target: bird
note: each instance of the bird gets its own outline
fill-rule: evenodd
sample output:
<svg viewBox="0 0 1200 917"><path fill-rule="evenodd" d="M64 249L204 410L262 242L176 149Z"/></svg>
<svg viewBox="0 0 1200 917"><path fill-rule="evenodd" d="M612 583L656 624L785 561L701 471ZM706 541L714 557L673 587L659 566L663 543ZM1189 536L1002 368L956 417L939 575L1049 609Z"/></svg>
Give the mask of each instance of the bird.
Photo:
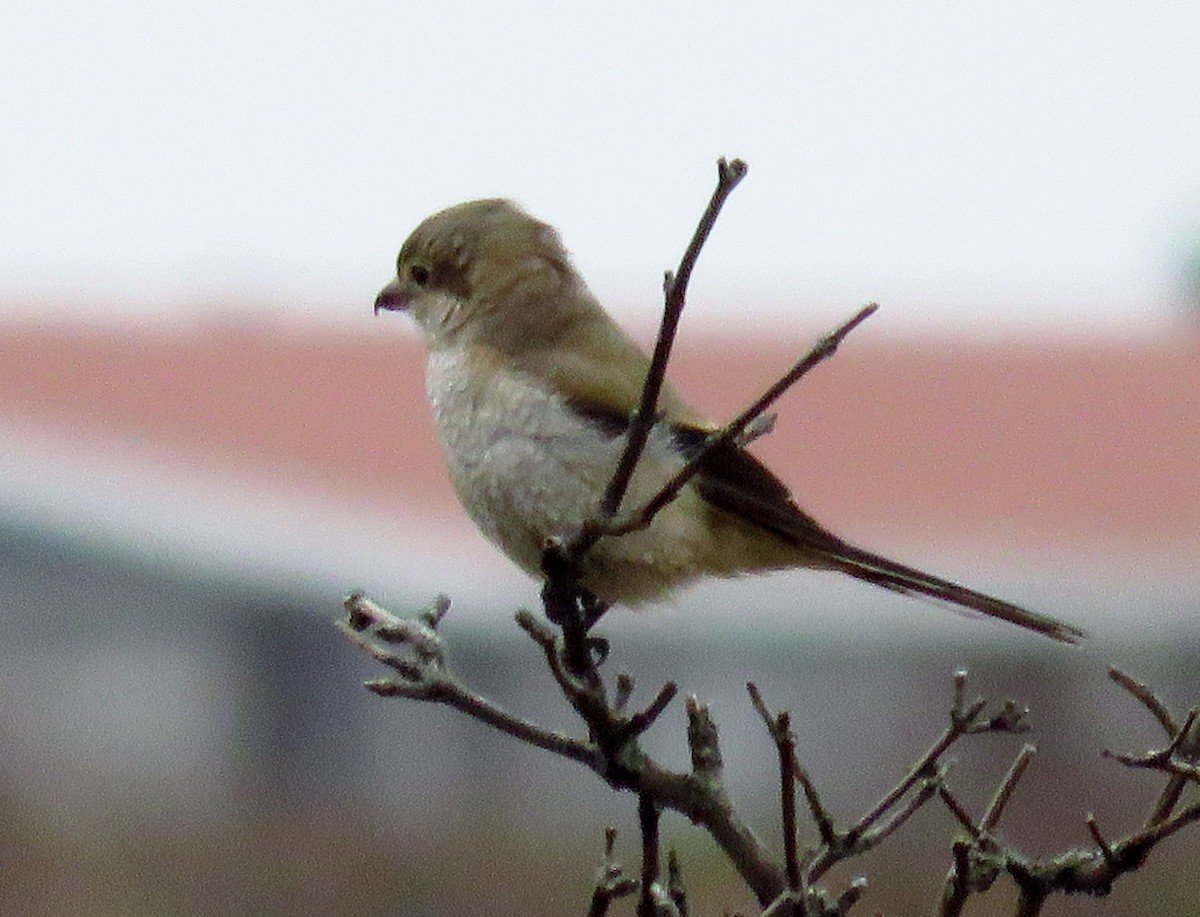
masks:
<svg viewBox="0 0 1200 917"><path fill-rule="evenodd" d="M467 200L429 216L413 230L399 251L395 276L374 299L374 311L406 312L417 324L427 348L426 385L447 470L460 502L483 535L529 575L541 578L543 551L554 540L567 540L600 511L602 496L619 460L650 364L648 356L602 307L574 266L556 230L508 199ZM707 452L690 482L644 529L598 540L581 559L580 583L602 606L651 604L700 579L800 568L837 571L894 592L929 597L962 610L1002 619L1064 643L1078 642L1083 633L1076 627L860 548L829 531L799 506L786 485L741 443L727 442ZM649 437L620 508L639 508L702 449L719 427L693 410L666 380Z"/></svg>

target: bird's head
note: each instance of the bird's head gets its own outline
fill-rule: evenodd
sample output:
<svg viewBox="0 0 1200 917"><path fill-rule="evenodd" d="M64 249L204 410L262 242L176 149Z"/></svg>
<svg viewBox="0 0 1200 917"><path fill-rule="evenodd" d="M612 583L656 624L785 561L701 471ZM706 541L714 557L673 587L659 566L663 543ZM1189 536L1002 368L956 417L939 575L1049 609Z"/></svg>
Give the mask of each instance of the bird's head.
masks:
<svg viewBox="0 0 1200 917"><path fill-rule="evenodd" d="M433 345L465 335L489 337L536 333L557 325L581 284L554 229L530 216L509 200L487 199L462 203L428 217L407 237L397 258L397 275L377 296L374 310L408 311Z"/></svg>

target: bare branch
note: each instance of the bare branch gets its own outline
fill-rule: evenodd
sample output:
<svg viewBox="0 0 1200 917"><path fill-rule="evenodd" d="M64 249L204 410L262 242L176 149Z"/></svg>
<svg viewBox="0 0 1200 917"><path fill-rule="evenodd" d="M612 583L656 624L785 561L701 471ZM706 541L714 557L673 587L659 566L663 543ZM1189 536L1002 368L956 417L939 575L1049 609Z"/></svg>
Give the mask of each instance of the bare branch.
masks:
<svg viewBox="0 0 1200 917"><path fill-rule="evenodd" d="M821 802L818 792L809 774L796 756L793 763L793 769L797 780L800 784L808 805L810 813L817 827L822 844L829 846L836 844L838 840L831 816Z"/></svg>
<svg viewBox="0 0 1200 917"><path fill-rule="evenodd" d="M937 790L938 795L959 824L971 837L977 844L984 841L984 836L974 820L964 806L950 790L943 785L939 784Z"/></svg>
<svg viewBox="0 0 1200 917"><path fill-rule="evenodd" d="M1168 820L1177 806L1188 781L1200 779L1200 770L1195 763L1200 754L1200 727L1197 723L1194 708L1183 727L1179 727L1164 703L1144 684L1112 665L1109 670L1109 677L1127 690L1154 715L1171 740L1170 752L1165 759L1171 766L1162 768L1172 773L1146 821L1147 828ZM1137 766L1130 759L1114 756L1132 766Z"/></svg>
<svg viewBox="0 0 1200 917"><path fill-rule="evenodd" d="M642 507L625 518L602 526L601 535L618 536L645 528L664 507L671 503L698 472L715 449L739 440L745 431L765 410L802 377L821 362L831 356L845 337L879 308L876 304L870 304L823 338L786 373L743 412L719 431L711 435L703 447Z"/></svg>
<svg viewBox="0 0 1200 917"><path fill-rule="evenodd" d="M1093 813L1089 813L1086 817L1086 824L1091 835L1102 855L1106 865L1110 869L1115 869L1118 865L1111 847L1103 836Z"/></svg>
<svg viewBox="0 0 1200 917"><path fill-rule="evenodd" d="M785 853L785 867L789 890L796 891L802 889L797 844L797 834L795 800L795 787L797 776L796 740L790 725L790 714L785 710L776 715L771 714L754 682L748 682L747 688L755 708L765 723L775 745L779 762L782 828Z"/></svg>
<svg viewBox="0 0 1200 917"><path fill-rule="evenodd" d="M686 700L687 724L687 736L693 772L699 777L707 781L720 780L723 764L719 746L718 730L707 705L701 703L693 694Z"/></svg>
<svg viewBox="0 0 1200 917"><path fill-rule="evenodd" d="M848 836L854 837L862 834L887 813L918 781L937 777L936 763L943 753L965 734L968 720L953 722L910 769L897 785L892 788L879 802L850 829L846 832Z"/></svg>
<svg viewBox="0 0 1200 917"><path fill-rule="evenodd" d="M966 703L966 673L955 674L950 724L893 789L847 832L837 832L798 760L787 713L772 714L755 686L747 688L779 751L786 862L781 868L735 811L725 792L717 727L707 707L691 696L686 705L692 772L680 774L661 767L641 750L637 739L663 713L677 689L666 684L647 708L631 715L624 712L632 687L631 678L618 679L617 704L610 703L595 663L580 676L564 667L562 637L527 611L517 614L517 621L542 650L555 681L589 728L589 741L556 733L516 717L467 689L450 668L437 627L447 610L444 601L404 619L357 595L347 599L347 618L341 626L349 638L397 674L368 684L375 693L443 703L527 743L584 763L616 789L637 792L643 817L644 859L643 913L678 915L687 908L679 881L666 891L659 881L657 818L662 808L679 812L711 834L769 914L831 915L844 913L856 901L855 886L836 901L814 883L834 864L870 849L890 835L934 795L939 795L971 839L954 845L954 864L944 885L939 914L959 915L968 896L988 889L1000 873L1007 873L1019 887L1018 912L1033 917L1053 893L1107 894L1116 878L1141 866L1157 843L1200 821L1200 802L1149 820L1144 828L1118 841L1106 840L1092 815L1085 822L1094 847L1066 851L1046 860L1033 860L995 840L994 830L1035 752L1032 745L1023 747L978 822L944 784L942 756L963 735L1025 729L1026 709L1011 702L989 716L984 698ZM1112 755L1131 767L1157 770L1182 783L1200 782L1193 746L1200 721L1200 710L1192 710L1164 749L1140 755ZM787 840L795 837L794 782L802 785L821 834L822 847L802 857ZM604 915L611 900L633 883L610 864L593 890L592 915Z"/></svg>
<svg viewBox="0 0 1200 917"><path fill-rule="evenodd" d="M366 633L375 641L410 648L423 662L440 664L444 654L444 646L441 638L436 631L436 627L450 607L450 600L442 594L437 597L429 608L416 613L412 618L400 618L387 611L360 592L352 592L342 603L348 614L344 625L351 634Z"/></svg>
<svg viewBox="0 0 1200 917"><path fill-rule="evenodd" d="M1192 780L1200 781L1200 770L1194 762L1179 757L1180 747L1192 732L1200 715L1200 708L1192 708L1185 722L1165 748L1140 755L1119 754L1106 750L1102 754L1130 767L1158 770Z"/></svg>
<svg viewBox="0 0 1200 917"><path fill-rule="evenodd" d="M904 804L893 808L890 814L881 819L870 829L859 835L854 845L853 852L863 852L877 845L901 827L911 816L934 796L942 785L940 772L937 776L926 779L917 787L916 792L909 796Z"/></svg>
<svg viewBox="0 0 1200 917"><path fill-rule="evenodd" d="M683 881L682 870L678 857L674 849L668 849L668 893L680 917L688 917L688 906L685 886Z"/></svg>
<svg viewBox="0 0 1200 917"><path fill-rule="evenodd" d="M622 672L617 676L616 683L616 688L613 701L613 708L618 711L623 711L632 697L635 685L635 681L633 677L627 673Z"/></svg>
<svg viewBox="0 0 1200 917"><path fill-rule="evenodd" d="M821 802L818 791L795 751L793 742L791 771L795 781L799 782L804 793L812 817L817 827L821 841L826 847L835 847L841 843L841 839L834 828L832 818ZM769 711L756 684L749 681L746 686L754 706L774 740L776 736L778 724Z"/></svg>
<svg viewBox="0 0 1200 917"><path fill-rule="evenodd" d="M587 917L605 917L612 901L629 895L638 890L638 881L624 875L622 867L614 860L614 852L617 833L615 828L610 827L605 830L605 847L604 860L595 880L592 897Z"/></svg>
<svg viewBox="0 0 1200 917"><path fill-rule="evenodd" d="M638 910L640 917L654 917L656 910L654 898L654 888L658 884L659 868L659 810L643 792L638 798L638 812L642 846L641 889L641 899Z"/></svg>
<svg viewBox="0 0 1200 917"><path fill-rule="evenodd" d="M845 890L839 897L836 904L838 915L845 915L853 905L857 903L868 888L868 883L865 877L860 876L853 879Z"/></svg>
<svg viewBox="0 0 1200 917"><path fill-rule="evenodd" d="M954 691L949 724L941 735L898 783L866 814L842 834L833 836L832 842L826 840L823 848L817 851L809 868L810 879L815 881L837 862L871 848L891 834L936 793L941 793L948 805L957 804L942 785L942 774L937 763L947 750L963 736L987 732L1018 732L1025 728L1024 716L1028 711L1010 701L1006 702L1000 712L990 717L982 715L988 702L981 697L964 708L967 674L961 670L954 674ZM918 791L912 796L908 796L915 787Z"/></svg>
<svg viewBox="0 0 1200 917"><path fill-rule="evenodd" d="M347 637L373 657L397 671L401 680L375 680L370 685L370 690L382 696L399 696L445 704L531 745L595 767L599 749L592 744L536 725L511 714L489 700L469 689L447 669L442 655L427 654L430 645L418 643L415 657L407 659L395 655L376 641L377 631L363 627L364 615L370 615L383 622L390 635L419 633L423 623L415 619L399 619L360 596L352 595L345 601L351 617L340 626Z"/></svg>
<svg viewBox="0 0 1200 917"><path fill-rule="evenodd" d="M738 158L728 162L722 157L718 162L718 182L707 207L681 260L677 274L667 273L664 285L665 301L663 318L639 406L628 431L625 448L602 499L602 513L605 519L613 517L619 508L654 423L657 419L657 406L677 328L685 303L688 283L702 248L709 235L726 200L747 172L748 166ZM571 547L572 556L581 556L600 535L586 531L586 527Z"/></svg>
<svg viewBox="0 0 1200 917"><path fill-rule="evenodd" d="M1022 748L996 792L979 824L982 831L990 833L995 828L1014 792L1016 785L1025 772L1036 753L1036 747L1031 744L1026 744Z"/></svg>
<svg viewBox="0 0 1200 917"><path fill-rule="evenodd" d="M640 735L650 728L678 693L678 686L673 682L668 682L661 688L659 693L649 706L644 710L630 717L625 727L628 737L635 737Z"/></svg>
<svg viewBox="0 0 1200 917"><path fill-rule="evenodd" d="M1111 666L1108 671L1110 679L1125 689L1145 706L1160 723L1170 739L1178 734L1179 729L1171 714L1164 704L1157 698L1147 685L1135 679L1115 666Z"/></svg>
<svg viewBox="0 0 1200 917"><path fill-rule="evenodd" d="M938 911L939 917L960 917L971 891L970 880L970 844L963 840L957 840L952 845L953 863L945 884Z"/></svg>

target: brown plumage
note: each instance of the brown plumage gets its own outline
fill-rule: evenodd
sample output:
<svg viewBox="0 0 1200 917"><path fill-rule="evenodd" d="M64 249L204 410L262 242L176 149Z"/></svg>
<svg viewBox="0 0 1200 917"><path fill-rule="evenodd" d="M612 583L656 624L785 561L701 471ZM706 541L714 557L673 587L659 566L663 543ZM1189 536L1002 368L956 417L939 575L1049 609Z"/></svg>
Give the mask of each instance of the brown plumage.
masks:
<svg viewBox="0 0 1200 917"><path fill-rule="evenodd" d="M397 276L378 296L375 309L409 311L424 333L429 350L428 384L448 469L462 503L484 533L531 575L539 575L541 550L548 537L569 537L595 510L618 457L629 418L637 405L650 361L599 305L573 267L554 230L503 199L460 204L427 219L409 236L398 257ZM704 575L726 576L800 566L840 571L895 592L924 595L1009 622L1067 643L1082 635L1072 626L853 546L824 528L796 504L786 486L745 449L732 444L708 454L698 475L646 530L600 541L585 558L584 583L601 601L631 604L652 600ZM702 447L713 427L667 385L659 405L664 419L656 425L627 495L625 507L638 506Z"/></svg>

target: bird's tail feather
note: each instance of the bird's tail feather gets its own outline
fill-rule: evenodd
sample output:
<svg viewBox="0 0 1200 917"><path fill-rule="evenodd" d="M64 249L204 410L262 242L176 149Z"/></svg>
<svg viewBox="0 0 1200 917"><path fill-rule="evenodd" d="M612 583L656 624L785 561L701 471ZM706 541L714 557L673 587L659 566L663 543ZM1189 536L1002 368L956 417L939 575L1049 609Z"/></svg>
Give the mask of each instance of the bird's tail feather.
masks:
<svg viewBox="0 0 1200 917"><path fill-rule="evenodd" d="M1075 643L1084 635L1082 630L1052 617L1034 612L847 544L843 543L836 555L828 559L831 566L859 579L893 591L920 594L989 616L1007 621L1065 643Z"/></svg>

